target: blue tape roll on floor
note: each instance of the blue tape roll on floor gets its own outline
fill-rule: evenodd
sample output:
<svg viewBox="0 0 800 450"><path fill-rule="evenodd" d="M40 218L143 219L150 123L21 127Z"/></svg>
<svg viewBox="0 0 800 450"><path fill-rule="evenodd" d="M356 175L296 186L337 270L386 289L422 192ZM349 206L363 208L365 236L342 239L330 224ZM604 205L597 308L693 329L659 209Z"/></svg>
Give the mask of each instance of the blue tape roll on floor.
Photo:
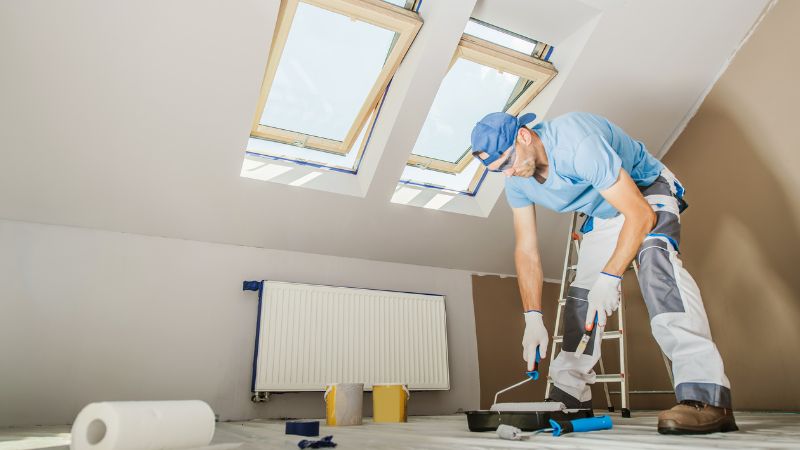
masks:
<svg viewBox="0 0 800 450"><path fill-rule="evenodd" d="M320 424L318 420L293 420L286 422L285 434L289 434L312 437L315 436L319 436L319 428Z"/></svg>

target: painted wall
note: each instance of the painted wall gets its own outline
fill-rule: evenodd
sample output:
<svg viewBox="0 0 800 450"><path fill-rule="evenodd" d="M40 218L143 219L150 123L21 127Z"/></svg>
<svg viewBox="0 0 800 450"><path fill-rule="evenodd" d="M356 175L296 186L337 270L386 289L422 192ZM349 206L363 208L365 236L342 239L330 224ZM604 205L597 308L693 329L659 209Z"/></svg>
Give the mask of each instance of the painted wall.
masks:
<svg viewBox="0 0 800 450"><path fill-rule="evenodd" d="M684 215L683 254L686 265L694 274L703 293L714 336L723 355L733 390L734 406L755 409L781 409L800 410L800 387L795 380L800 368L800 278L800 191L797 110L800 98L796 75L800 69L800 60L795 57L800 40L796 25L800 18L800 2L781 0L769 13L720 79L664 160L686 186L690 207Z"/></svg>
<svg viewBox="0 0 800 450"><path fill-rule="evenodd" d="M523 359L521 342L524 331L524 319L516 277L480 276L475 275L472 280L478 348L480 379L480 404L482 409L488 409L493 402L495 393L524 379L526 367ZM544 382L529 382L524 385L500 396L498 401L507 402L540 401L544 398L545 386ZM543 311L546 323L552 325L555 315L555 301L549 301L557 298L559 286L553 283L545 283L543 291ZM540 373L547 374L549 357L540 363Z"/></svg>
<svg viewBox="0 0 800 450"><path fill-rule="evenodd" d="M389 201L475 2L471 0L424 0L420 11L425 24L394 79L372 140L370 152L383 152L365 199L240 178L244 148L263 76L279 2L275 0L207 1L184 0L111 2L104 0L46 1L0 1L0 206L0 218L143 234L494 273L513 273L513 238L502 230L510 230L511 213L501 197L488 219L395 204ZM656 152L672 135L752 25L768 0L481 0L476 14L486 21L538 39L540 30L554 39L556 60L585 35L586 6L604 11L547 112L550 117L576 109L607 115ZM546 247L560 229L553 229L541 242ZM547 276L557 276L558 270L547 270Z"/></svg>
<svg viewBox="0 0 800 450"><path fill-rule="evenodd" d="M521 302L516 277L473 276L473 291L480 374L480 402L482 408L489 408L496 392L523 379L525 367L522 357L521 341L524 330ZM623 283L626 306L626 326L628 341L628 375L632 390L671 390L668 374L656 344L650 333L648 316L633 275L629 274L628 280ZM543 378L536 382L531 382L500 396L500 401L540 401L544 400L545 382ZM553 334L560 284L545 282L543 288L543 308L544 322L549 332ZM632 410L669 408L674 404L674 394L656 394L652 395L630 395L630 402ZM608 340L603 343L602 354L606 370L610 373L619 373L618 340ZM598 384L593 388L594 408L605 409L606 403L602 385ZM553 355L549 355L540 363L540 372L546 376ZM608 330L617 330L617 315L609 320ZM620 405L619 395L611 394L612 403L619 411ZM619 384L609 384L610 391L619 391Z"/></svg>
<svg viewBox="0 0 800 450"><path fill-rule="evenodd" d="M409 406L410 414L442 414L478 407L477 357L470 274L463 271L227 245L0 220L0 397L0 426L70 423L82 406L92 401L111 400L202 399L209 403L222 420L274 417L325 417L321 393L275 394L267 404L252 405L249 390L258 296L241 290L242 280L266 279L436 293L446 295L451 391L413 393ZM365 398L368 415L371 411L370 398Z"/></svg>

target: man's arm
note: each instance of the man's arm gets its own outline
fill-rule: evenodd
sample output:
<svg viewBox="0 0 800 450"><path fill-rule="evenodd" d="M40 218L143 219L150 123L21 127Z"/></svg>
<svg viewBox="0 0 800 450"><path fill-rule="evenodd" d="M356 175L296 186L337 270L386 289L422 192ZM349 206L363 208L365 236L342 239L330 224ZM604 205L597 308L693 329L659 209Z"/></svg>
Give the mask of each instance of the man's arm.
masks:
<svg viewBox="0 0 800 450"><path fill-rule="evenodd" d="M635 256L643 240L656 224L656 215L629 175L624 169L620 169L619 176L616 182L609 188L599 193L625 217L624 223L614 251L603 271L607 273L621 277Z"/></svg>
<svg viewBox="0 0 800 450"><path fill-rule="evenodd" d="M530 205L522 208L513 208L514 229L516 238L515 259L519 287L524 311L536 310L541 311L541 305L543 274L538 246L535 211L534 206Z"/></svg>
<svg viewBox="0 0 800 450"><path fill-rule="evenodd" d="M515 261L525 320L525 330L522 341L523 351L523 358L527 363L527 371L533 370L537 348L541 358L546 358L549 336L546 328L543 323L543 317L541 311L541 304L543 275L538 246L534 205L513 209L515 234L516 236Z"/></svg>
<svg viewBox="0 0 800 450"><path fill-rule="evenodd" d="M585 320L585 327L587 331L592 329L596 317L598 326L604 327L607 319L619 306L621 291L620 282L623 274L635 255L643 240L655 225L656 215L626 171L620 167L618 178L612 186L600 192L603 197L623 215L625 220L614 251L596 280L588 295L588 307Z"/></svg>

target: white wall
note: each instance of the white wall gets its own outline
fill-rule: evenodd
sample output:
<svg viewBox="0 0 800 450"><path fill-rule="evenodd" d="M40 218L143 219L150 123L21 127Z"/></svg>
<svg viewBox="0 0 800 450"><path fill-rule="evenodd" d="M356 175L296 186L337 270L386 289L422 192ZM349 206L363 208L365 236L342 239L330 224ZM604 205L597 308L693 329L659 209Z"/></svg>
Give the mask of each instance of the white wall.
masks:
<svg viewBox="0 0 800 450"><path fill-rule="evenodd" d="M512 214L504 199L499 200L487 219L390 203L392 194L440 83L454 47L472 10L472 0L424 0L421 11L425 24L394 79L367 153L382 152L365 198L360 198L241 178L242 156L258 98L279 1L273 0L210 1L0 0L0 218L77 226L150 235L496 273L514 273ZM587 19L585 3L603 13L547 113L548 118L573 109L604 114L657 153L705 91L765 7L767 0L523 0L480 0L476 12L484 20L538 39L540 30L555 39L555 55L561 54L574 28ZM543 260L546 277L559 278L563 258L562 221L552 220L557 227L542 227L542 251L562 256Z"/></svg>
<svg viewBox="0 0 800 450"><path fill-rule="evenodd" d="M414 393L409 408L411 415L448 413L478 407L477 351L470 273L463 271L128 234L0 220L0 425L69 424L82 406L91 401L198 398L207 401L223 421L263 417L323 417L322 393L282 394L263 405L251 404L249 391L258 296L241 290L242 280L267 279L435 293L446 295L451 391Z"/></svg>

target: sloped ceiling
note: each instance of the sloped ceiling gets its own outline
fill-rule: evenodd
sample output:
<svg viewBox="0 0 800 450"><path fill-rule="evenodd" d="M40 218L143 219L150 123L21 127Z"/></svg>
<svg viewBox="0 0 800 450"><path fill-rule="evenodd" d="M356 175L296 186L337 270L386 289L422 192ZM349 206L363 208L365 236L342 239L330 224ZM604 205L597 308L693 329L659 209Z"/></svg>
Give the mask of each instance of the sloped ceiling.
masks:
<svg viewBox="0 0 800 450"><path fill-rule="evenodd" d="M384 159L365 199L239 178L242 158L277 11L277 0L221 2L195 0L115 2L101 0L60 2L16 0L0 3L0 188L0 218L86 227L152 235L498 273L513 273L511 212L502 197L487 219L393 204L388 202L402 167L394 167L410 150L416 135L388 142L395 157ZM421 13L425 19L427 8L452 8L450 19L464 23L470 15L532 37L546 36L557 48L565 24L599 17L594 33L557 95L548 116L581 109L606 115L658 154L669 140L765 8L766 0L549 1L574 7L558 17L537 17L538 8L546 1L482 0L476 4L458 0L425 0ZM560 276L566 218L539 211L546 277ZM463 26L427 21L423 29L455 44ZM437 74L414 92L391 92L396 97L434 94L443 74ZM425 118L429 102L403 102L400 116Z"/></svg>

